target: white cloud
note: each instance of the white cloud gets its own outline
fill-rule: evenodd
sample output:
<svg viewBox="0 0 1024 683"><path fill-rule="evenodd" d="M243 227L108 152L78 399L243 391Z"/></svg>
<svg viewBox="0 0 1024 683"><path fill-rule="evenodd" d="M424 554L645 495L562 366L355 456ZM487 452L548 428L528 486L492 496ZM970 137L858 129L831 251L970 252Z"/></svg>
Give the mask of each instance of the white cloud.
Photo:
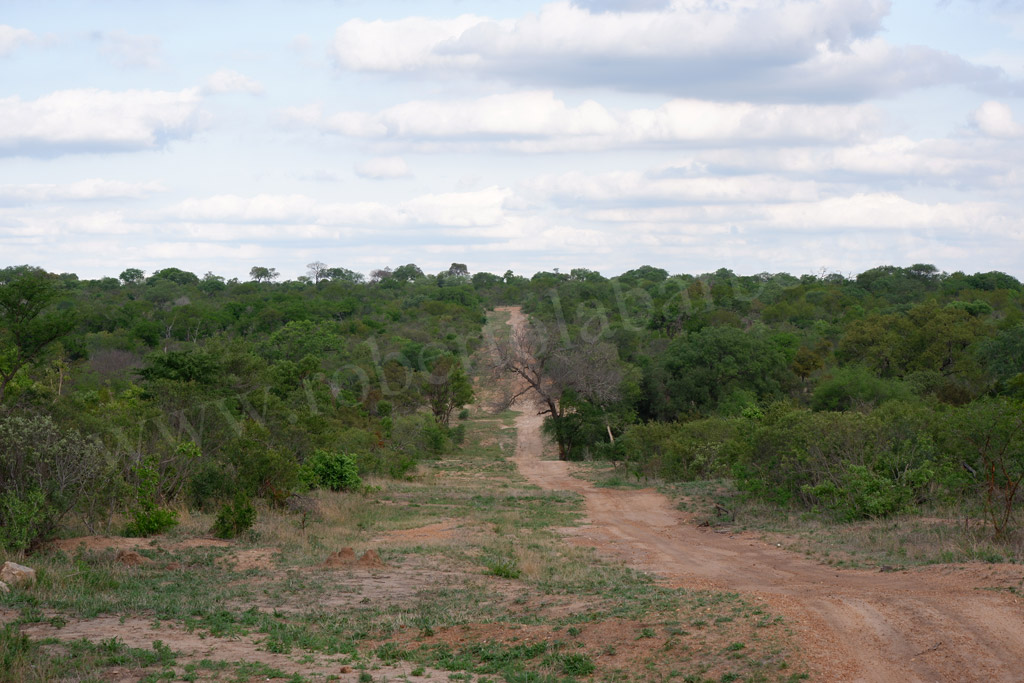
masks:
<svg viewBox="0 0 1024 683"><path fill-rule="evenodd" d="M504 204L513 195L511 190L494 186L473 192L449 193L424 195L403 203L402 208L415 223L462 227L496 225L502 222L504 215Z"/></svg>
<svg viewBox="0 0 1024 683"><path fill-rule="evenodd" d="M250 197L244 197L236 195L218 195L202 199L189 199L182 202L171 210L170 215L180 220L202 222L255 222L259 223L290 222L312 222L316 220L318 206L315 200L307 196L295 194L286 195L260 194Z"/></svg>
<svg viewBox="0 0 1024 683"><path fill-rule="evenodd" d="M354 170L358 176L370 179L399 179L412 177L412 173L404 160L399 157L378 157L356 164Z"/></svg>
<svg viewBox="0 0 1024 683"><path fill-rule="evenodd" d="M221 69L210 75L205 82L203 89L204 93L246 93L256 95L263 94L264 88L261 83L236 71L228 69Z"/></svg>
<svg viewBox="0 0 1024 683"><path fill-rule="evenodd" d="M0 57L6 57L13 53L18 46L24 44L29 43L35 40L34 34L30 30L16 28L6 25L0 24Z"/></svg>
<svg viewBox="0 0 1024 683"><path fill-rule="evenodd" d="M349 20L338 28L331 49L337 66L348 71L466 73L530 84L591 85L721 99L785 101L810 97L820 100L851 101L875 94L891 94L912 88L940 83L989 84L1002 81L1006 75L998 68L975 66L955 56L926 47L898 48L877 37L889 8L888 0L736 0L720 3L703 0L678 0L665 7L663 2L594 2L588 7L561 1L545 4L537 13L503 21L468 14L451 20L409 17L394 21Z"/></svg>
<svg viewBox="0 0 1024 683"><path fill-rule="evenodd" d="M141 35L133 35L120 32L94 32L90 37L99 44L99 53L118 66L134 67L155 68L161 65L160 53L161 49L161 40L155 36Z"/></svg>
<svg viewBox="0 0 1024 683"><path fill-rule="evenodd" d="M63 185L46 184L0 185L0 203L24 203L113 199L138 199L163 191L164 187L158 182L137 183L93 178Z"/></svg>
<svg viewBox="0 0 1024 683"><path fill-rule="evenodd" d="M452 101L426 100L406 102L375 113L341 112L325 118L318 106L290 109L282 114L291 123L354 137L416 141L444 141L495 145L527 152L596 149L670 143L731 143L770 140L836 141L860 137L876 126L879 115L871 106L805 105L767 105L711 102L689 99L673 99L656 108L615 111L589 99L572 107L548 90L491 95L474 100Z"/></svg>
<svg viewBox="0 0 1024 683"><path fill-rule="evenodd" d="M1007 105L996 101L986 101L972 114L972 120L981 132L989 136L999 138L1014 138L1024 135L1024 129L1014 120L1013 113Z"/></svg>
<svg viewBox="0 0 1024 683"><path fill-rule="evenodd" d="M248 197L227 195L188 199L166 210L154 218L186 223L237 224L262 225L279 224L337 226L371 229L382 227L411 227L423 225L457 228L498 225L504 220L504 204L513 194L508 188L491 187L473 192L427 194L390 205L374 202L321 202L309 196L296 194L285 195L263 194Z"/></svg>
<svg viewBox="0 0 1024 683"><path fill-rule="evenodd" d="M464 15L454 19L440 20L412 17L389 22L354 19L343 24L337 29L331 49L337 64L342 68L360 71L398 71L418 69L426 65L435 66L471 65L475 60L473 56L446 55L436 54L440 47L472 27L487 21L484 17Z"/></svg>
<svg viewBox="0 0 1024 683"><path fill-rule="evenodd" d="M727 177L657 178L641 172L629 171L595 175L573 172L557 176L541 176L526 184L533 194L571 205L583 203L649 203L653 200L675 204L698 202L705 205L724 203L785 202L814 200L820 196L818 184L812 181L796 181L765 175Z"/></svg>
<svg viewBox="0 0 1024 683"><path fill-rule="evenodd" d="M0 98L0 155L52 156L75 152L107 152L160 148L170 140L189 137L198 128L200 96L196 88L177 91L132 90L117 92L94 89L60 90L33 100L25 101L16 96Z"/></svg>
<svg viewBox="0 0 1024 683"><path fill-rule="evenodd" d="M703 150L696 154L696 159L707 168L726 173L741 171L810 175L823 179L827 178L861 180L898 179L908 183L939 182L966 185L987 182L1008 172L1012 165L994 150L973 141L941 139L914 140L906 136L892 136L853 145L825 146L787 146L751 149L723 149Z"/></svg>

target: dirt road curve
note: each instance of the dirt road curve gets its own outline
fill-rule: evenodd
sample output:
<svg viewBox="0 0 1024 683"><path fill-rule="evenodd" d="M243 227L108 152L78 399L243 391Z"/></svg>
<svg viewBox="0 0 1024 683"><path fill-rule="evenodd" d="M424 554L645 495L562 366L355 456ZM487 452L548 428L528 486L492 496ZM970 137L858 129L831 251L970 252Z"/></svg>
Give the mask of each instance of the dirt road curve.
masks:
<svg viewBox="0 0 1024 683"><path fill-rule="evenodd" d="M528 480L545 489L574 491L584 496L589 524L573 535L602 552L620 558L633 567L663 576L679 586L732 590L764 602L771 611L784 615L795 631L814 680L890 682L919 681L1024 681L1024 599L1005 588L1021 584L1024 569L1011 566L969 565L934 567L895 573L834 569L750 538L732 537L689 524L666 497L652 490L618 490L594 487L570 475L567 463L542 459L544 444L540 430L542 420L534 407L525 403L519 407L516 465ZM518 308L509 308L511 325L523 325L525 318Z"/></svg>

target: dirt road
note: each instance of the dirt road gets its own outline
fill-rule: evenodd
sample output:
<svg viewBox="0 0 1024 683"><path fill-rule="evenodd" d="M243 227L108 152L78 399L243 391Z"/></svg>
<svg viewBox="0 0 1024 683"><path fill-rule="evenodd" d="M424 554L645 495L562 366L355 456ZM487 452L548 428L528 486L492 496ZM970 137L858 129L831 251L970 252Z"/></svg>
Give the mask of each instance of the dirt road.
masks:
<svg viewBox="0 0 1024 683"><path fill-rule="evenodd" d="M605 554L618 557L634 568L660 575L681 586L737 591L765 603L769 610L784 615L795 632L814 680L887 682L922 681L1024 681L1024 599L1006 588L1024 579L1024 569L1011 566L971 565L942 566L890 573L834 569L751 538L731 537L690 524L666 497L654 491L597 488L571 475L567 463L546 459L541 427L543 419L534 406L524 402L517 420L518 440L515 461L522 474L531 482L545 489L574 491L584 496L589 524L572 535ZM518 308L507 308L512 326L524 325L525 317Z"/></svg>

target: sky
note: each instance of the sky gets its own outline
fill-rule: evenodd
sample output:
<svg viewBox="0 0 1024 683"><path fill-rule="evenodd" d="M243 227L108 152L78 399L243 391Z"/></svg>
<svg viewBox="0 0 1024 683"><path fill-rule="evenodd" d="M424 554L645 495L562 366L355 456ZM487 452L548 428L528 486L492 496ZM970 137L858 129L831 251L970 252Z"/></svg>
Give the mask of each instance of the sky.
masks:
<svg viewBox="0 0 1024 683"><path fill-rule="evenodd" d="M854 274L875 266L930 263L947 272L1001 270L1024 280L1024 0L585 0L542 2L451 0L178 0L174 2L5 0L0 1L0 267L26 263L88 279L170 267L245 279L253 266L275 267L286 280L303 275L312 261L363 272L410 263L435 273L455 262L497 274L588 268L611 276L645 264L694 275L729 268L742 275L769 272Z"/></svg>

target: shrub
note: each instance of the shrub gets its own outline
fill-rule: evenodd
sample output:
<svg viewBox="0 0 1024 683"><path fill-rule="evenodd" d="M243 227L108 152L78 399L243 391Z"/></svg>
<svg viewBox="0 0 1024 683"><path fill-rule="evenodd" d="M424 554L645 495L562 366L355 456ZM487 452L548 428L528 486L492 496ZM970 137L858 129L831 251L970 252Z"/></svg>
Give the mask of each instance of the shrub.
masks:
<svg viewBox="0 0 1024 683"><path fill-rule="evenodd" d="M314 453L306 462L304 467L306 480L313 487L328 489L336 491L357 489L362 484L355 456L344 453L330 452L318 449Z"/></svg>
<svg viewBox="0 0 1024 683"><path fill-rule="evenodd" d="M217 514L212 530L213 534L219 538L230 539L238 536L252 528L256 520L257 513L249 496L242 492L237 492L232 502L224 505Z"/></svg>
<svg viewBox="0 0 1024 683"><path fill-rule="evenodd" d="M176 511L164 508L153 506L145 509L136 509L133 513L133 519L125 528L124 535L130 537L146 537L161 533L175 526L179 523Z"/></svg>
<svg viewBox="0 0 1024 683"><path fill-rule="evenodd" d="M159 507L156 502L156 496L159 486L159 479L154 458L148 457L140 461L132 468L137 479L138 493L138 498L132 513L133 519L125 528L124 535L131 537L146 537L160 533L174 527L178 524L178 517L175 511Z"/></svg>
<svg viewBox="0 0 1024 683"><path fill-rule="evenodd" d="M66 516L76 510L87 516L91 503L111 490L109 483L115 476L99 441L84 438L76 430L61 430L49 417L39 416L30 418L14 417L0 418L0 506L0 547L15 551L26 550L54 534Z"/></svg>
<svg viewBox="0 0 1024 683"><path fill-rule="evenodd" d="M867 368L856 366L838 370L833 378L823 382L815 389L811 403L815 411L843 411L865 406L877 406L890 399L907 399L910 395L910 387L898 380L884 379L876 376Z"/></svg>
<svg viewBox="0 0 1024 683"><path fill-rule="evenodd" d="M465 441L466 431L466 427L464 424L460 424L455 427L451 428L449 433L451 441L454 445L462 445Z"/></svg>

